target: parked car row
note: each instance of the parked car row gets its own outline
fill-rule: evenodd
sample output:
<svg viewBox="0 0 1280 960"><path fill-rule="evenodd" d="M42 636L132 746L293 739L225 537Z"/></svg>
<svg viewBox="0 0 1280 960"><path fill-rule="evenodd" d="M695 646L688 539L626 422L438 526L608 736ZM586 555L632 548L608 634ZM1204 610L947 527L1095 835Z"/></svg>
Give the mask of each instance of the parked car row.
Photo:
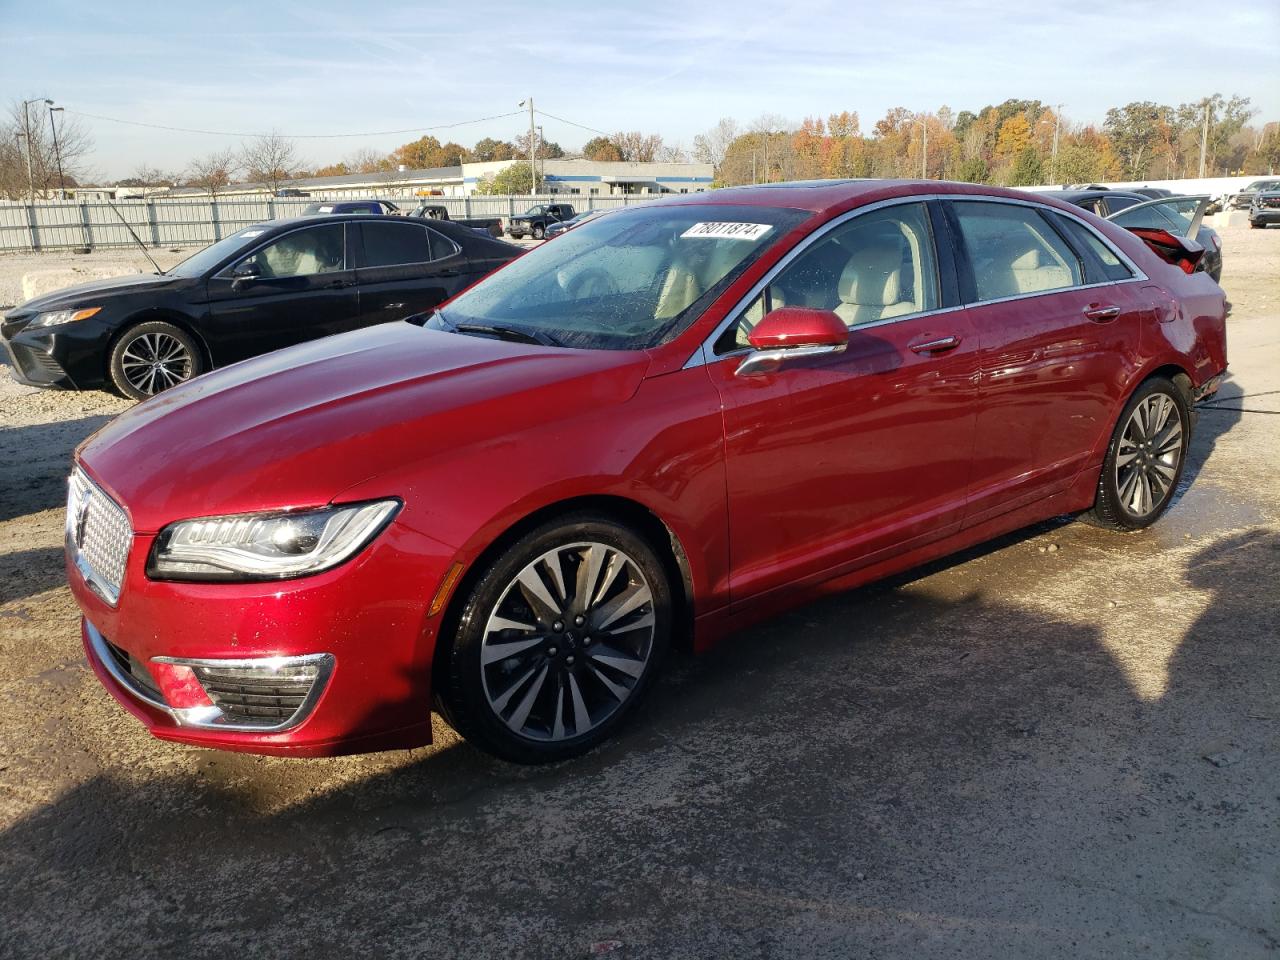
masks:
<svg viewBox="0 0 1280 960"><path fill-rule="evenodd" d="M1216 280L1220 279L1222 267L1221 238L1217 232L1202 222L1208 207L1209 197L1181 197L1161 188L1141 188L1133 190L1115 190L1104 188L1083 190L1058 190L1042 192L1088 210L1101 217L1115 220L1125 227L1142 226L1193 234L1206 251L1198 266Z"/></svg>
<svg viewBox="0 0 1280 960"><path fill-rule="evenodd" d="M209 747L305 757L427 744L433 705L471 742L509 761L542 762L574 756L609 738L638 706L677 641L701 651L744 625L820 594L868 582L1061 513L1078 512L1113 530L1145 528L1166 511L1183 476L1197 401L1213 394L1227 366L1224 291L1197 266L1205 252L1173 197L1168 218L1121 226L1056 197L938 182L829 181L719 190L610 212L514 259L511 248L453 224L365 216L267 226L203 253L170 284L248 338L311 325L328 301L249 317L266 284L285 283L363 302L365 287L414 250L415 281L440 244L463 280L510 261L433 311L276 351L181 384L115 419L76 451L67 510L68 573L90 665L106 688L158 738ZM128 312L79 293L23 312L21 339L37 315L60 312L45 329L61 336ZM375 313L411 295L376 287ZM288 261L269 250L293 236Z"/></svg>

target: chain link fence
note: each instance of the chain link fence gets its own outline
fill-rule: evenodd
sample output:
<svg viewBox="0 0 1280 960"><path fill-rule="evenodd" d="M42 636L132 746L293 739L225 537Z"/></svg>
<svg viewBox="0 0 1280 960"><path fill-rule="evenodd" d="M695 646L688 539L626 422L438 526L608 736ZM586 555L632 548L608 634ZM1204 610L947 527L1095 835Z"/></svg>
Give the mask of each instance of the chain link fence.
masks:
<svg viewBox="0 0 1280 960"><path fill-rule="evenodd" d="M148 247L206 246L247 226L271 220L299 216L312 203L343 202L354 198L234 198L218 199L166 199L106 201L45 201L34 203L0 203L0 252L90 250L136 246L130 230ZM452 219L501 217L504 221L538 203L569 203L578 210L611 209L655 199L654 195L582 196L577 195L432 197L381 195L376 198L390 200L408 213L422 203L446 207Z"/></svg>

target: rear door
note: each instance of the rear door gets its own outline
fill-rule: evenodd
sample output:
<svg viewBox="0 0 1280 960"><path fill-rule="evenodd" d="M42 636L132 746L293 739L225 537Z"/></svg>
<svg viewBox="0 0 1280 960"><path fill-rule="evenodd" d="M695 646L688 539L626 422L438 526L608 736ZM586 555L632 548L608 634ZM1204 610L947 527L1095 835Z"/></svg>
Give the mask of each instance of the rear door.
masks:
<svg viewBox="0 0 1280 960"><path fill-rule="evenodd" d="M273 350L347 330L356 322L358 303L347 235L351 227L343 222L332 222L293 230L250 252L208 280L209 315L204 328L215 364L219 366ZM255 276L236 277L236 273L255 272Z"/></svg>
<svg viewBox="0 0 1280 960"><path fill-rule="evenodd" d="M359 288L358 325L363 326L396 320L432 309L459 291L468 281L468 260L462 248L449 238L419 222L408 220L368 220L353 225L360 237L356 278Z"/></svg>
<svg viewBox="0 0 1280 960"><path fill-rule="evenodd" d="M980 342L980 403L975 432L975 458L966 526L975 524L1064 490L1087 464L1101 434L1108 429L1119 396L1136 365L1143 313L1151 307L1134 280L1136 274L1082 221L1031 203L975 199L948 201L949 216L959 241L962 295ZM1109 277L1091 253L1068 242L1062 222L1070 221L1094 237L1116 264Z"/></svg>

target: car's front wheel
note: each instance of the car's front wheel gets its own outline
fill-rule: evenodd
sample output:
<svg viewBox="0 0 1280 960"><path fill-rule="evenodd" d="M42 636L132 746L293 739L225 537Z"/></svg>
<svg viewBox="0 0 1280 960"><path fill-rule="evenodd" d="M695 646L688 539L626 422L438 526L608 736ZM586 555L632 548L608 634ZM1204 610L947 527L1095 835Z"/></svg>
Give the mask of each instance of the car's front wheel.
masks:
<svg viewBox="0 0 1280 960"><path fill-rule="evenodd" d="M671 588L663 565L649 542L627 527L605 517L583 513L547 523L521 538L490 565L468 594L451 645L443 654L445 669L438 672L440 706L446 719L470 742L502 758L521 763L550 762L580 754L609 737L647 691L667 648L672 625Z"/></svg>
<svg viewBox="0 0 1280 960"><path fill-rule="evenodd" d="M196 376L203 371L202 354L194 338L178 327L164 321L150 321L130 327L116 340L111 352L109 364L110 377L117 390L131 399L142 400Z"/></svg>
<svg viewBox="0 0 1280 960"><path fill-rule="evenodd" d="M1167 509L1182 474L1190 438L1190 408L1183 391L1170 379L1155 377L1143 383L1126 404L1113 434L1103 466L1094 505L1088 517L1097 524L1119 530L1137 530L1150 525Z"/></svg>
<svg viewBox="0 0 1280 960"><path fill-rule="evenodd" d="M533 227L533 238L537 240L542 240L545 236L545 228L540 224Z"/></svg>

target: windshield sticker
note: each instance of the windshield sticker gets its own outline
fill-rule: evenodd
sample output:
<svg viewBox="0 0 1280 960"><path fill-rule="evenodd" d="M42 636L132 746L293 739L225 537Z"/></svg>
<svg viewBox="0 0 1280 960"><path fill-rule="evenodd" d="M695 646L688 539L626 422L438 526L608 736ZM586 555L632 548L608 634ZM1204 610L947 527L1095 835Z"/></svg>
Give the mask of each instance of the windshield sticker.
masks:
<svg viewBox="0 0 1280 960"><path fill-rule="evenodd" d="M701 222L695 224L681 234L681 238L734 239L757 241L772 229L771 225L739 222Z"/></svg>
<svg viewBox="0 0 1280 960"><path fill-rule="evenodd" d="M243 232L240 236L243 239L253 238L262 234L266 231L262 230L250 230Z"/></svg>

